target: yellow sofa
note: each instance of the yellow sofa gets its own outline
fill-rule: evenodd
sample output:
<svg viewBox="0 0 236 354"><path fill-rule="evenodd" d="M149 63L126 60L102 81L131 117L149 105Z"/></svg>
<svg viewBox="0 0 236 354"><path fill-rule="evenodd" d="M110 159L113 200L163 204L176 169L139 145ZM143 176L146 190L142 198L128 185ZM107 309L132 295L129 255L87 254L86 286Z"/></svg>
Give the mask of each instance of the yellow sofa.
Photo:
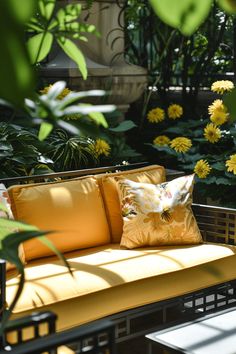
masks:
<svg viewBox="0 0 236 354"><path fill-rule="evenodd" d="M32 184L16 185L8 188L14 215L17 219L36 225L42 229L55 231L50 238L65 256L71 267L74 277L70 275L61 261L36 239L24 243L26 280L25 287L14 311L13 318L24 316L36 310L50 310L58 314L57 330L61 331L109 316L119 323L124 313L133 309L138 309L144 306L182 297L192 293L201 292L205 289L224 284L231 284L232 288L236 277L236 260L235 235L236 211L231 209L203 206L194 206L195 215L205 240L215 241L191 246L148 247L131 250L121 249L119 245L122 232L122 219L115 176L123 175L128 179L149 183L159 183L165 181L165 171L163 167L154 165L143 168L119 172L86 176L62 181ZM12 301L17 288L18 278L9 271L6 291L8 304Z"/></svg>

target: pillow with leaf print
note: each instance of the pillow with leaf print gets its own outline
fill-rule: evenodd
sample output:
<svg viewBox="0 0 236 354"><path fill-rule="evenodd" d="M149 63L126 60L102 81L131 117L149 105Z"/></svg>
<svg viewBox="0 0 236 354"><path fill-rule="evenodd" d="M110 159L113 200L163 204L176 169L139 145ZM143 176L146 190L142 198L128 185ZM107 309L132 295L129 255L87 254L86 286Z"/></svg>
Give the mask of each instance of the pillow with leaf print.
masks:
<svg viewBox="0 0 236 354"><path fill-rule="evenodd" d="M0 209L0 218L14 219L13 214L11 209L11 205L9 195L7 190L4 184L0 183L0 202L2 205L4 209L5 210ZM19 247L19 256L23 264L25 261L23 247L21 244ZM7 262L6 267L7 270L11 270L16 268L15 267L14 265ZM15 232L17 230L12 230L12 232ZM10 230L9 233L11 232Z"/></svg>
<svg viewBox="0 0 236 354"><path fill-rule="evenodd" d="M180 177L168 182L160 184L150 184L134 182L126 179L119 180L119 191L123 220L123 231L120 246L130 249L139 247L161 245L159 246L198 244L202 242L202 238L194 216L191 209L192 199L192 194L194 179L194 174L188 176Z"/></svg>

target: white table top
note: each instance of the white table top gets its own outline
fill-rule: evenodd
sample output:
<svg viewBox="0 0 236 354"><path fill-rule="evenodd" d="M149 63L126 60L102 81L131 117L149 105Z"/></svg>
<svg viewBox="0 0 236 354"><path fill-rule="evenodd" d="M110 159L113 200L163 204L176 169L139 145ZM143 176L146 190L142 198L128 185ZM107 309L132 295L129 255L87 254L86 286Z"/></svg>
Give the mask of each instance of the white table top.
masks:
<svg viewBox="0 0 236 354"><path fill-rule="evenodd" d="M177 349L184 353L193 354L236 354L236 308L228 309L212 315L208 315L196 320L192 321L160 331L152 333L146 336L149 339L165 345L169 348Z"/></svg>

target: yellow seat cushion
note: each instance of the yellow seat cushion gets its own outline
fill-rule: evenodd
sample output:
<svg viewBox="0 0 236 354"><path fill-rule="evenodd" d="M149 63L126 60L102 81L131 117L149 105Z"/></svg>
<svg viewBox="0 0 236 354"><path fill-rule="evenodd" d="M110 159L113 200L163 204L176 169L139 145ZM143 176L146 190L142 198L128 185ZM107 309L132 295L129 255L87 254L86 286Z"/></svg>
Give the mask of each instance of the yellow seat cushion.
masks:
<svg viewBox="0 0 236 354"><path fill-rule="evenodd" d="M81 179L69 180L61 182L37 184L14 186L9 188L9 193L12 203L13 214L17 219L36 226L43 230L51 230L54 232L47 236L61 252L65 252L105 244L110 242L110 235L101 193L96 178L91 177ZM31 259L44 257L52 254L52 251L36 239L25 241L23 245L26 261Z"/></svg>
<svg viewBox="0 0 236 354"><path fill-rule="evenodd" d="M31 261L26 267L26 281L24 289L15 310L15 316L25 315L36 309L43 310L51 310L58 314L58 330L66 329L116 313L132 308L181 295L236 278L236 247L217 244L203 244L191 246L174 246L154 248L154 247L131 250L121 250L117 243L67 254L67 258L73 270L74 278L69 274L63 264L54 257L47 258L47 265L41 260ZM7 303L11 302L16 289L17 277L7 281Z"/></svg>
<svg viewBox="0 0 236 354"><path fill-rule="evenodd" d="M118 185L117 178L122 177L136 182L157 184L165 181L165 171L164 167L157 165L153 165L141 168L132 170L119 172L97 176L103 196L107 215L110 228L111 238L112 242L116 243L120 242L122 234L123 228L123 223L119 198L118 190Z"/></svg>

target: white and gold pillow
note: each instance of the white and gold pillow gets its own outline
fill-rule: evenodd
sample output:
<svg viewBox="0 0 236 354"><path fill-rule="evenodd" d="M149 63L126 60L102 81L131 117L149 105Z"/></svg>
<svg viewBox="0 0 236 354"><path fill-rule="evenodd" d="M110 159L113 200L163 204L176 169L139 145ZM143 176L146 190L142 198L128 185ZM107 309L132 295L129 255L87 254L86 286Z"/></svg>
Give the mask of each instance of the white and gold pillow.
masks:
<svg viewBox="0 0 236 354"><path fill-rule="evenodd" d="M192 199L192 194L194 179L194 175L191 175L178 178L169 182L155 185L135 182L125 179L119 181L120 197L123 219L123 232L121 242L121 246L131 249L144 246L164 245L197 244L202 242L202 237L191 209Z"/></svg>
<svg viewBox="0 0 236 354"><path fill-rule="evenodd" d="M11 208L11 203L9 195L7 190L4 184L0 183L0 203L5 207L6 211L0 210L0 218L13 219L14 219L14 217ZM22 243L19 247L19 256L23 264L25 261L25 260L23 248ZM10 270L15 269L15 266L7 262L6 267L7 270ZM12 232L16 232L18 230L12 230Z"/></svg>

